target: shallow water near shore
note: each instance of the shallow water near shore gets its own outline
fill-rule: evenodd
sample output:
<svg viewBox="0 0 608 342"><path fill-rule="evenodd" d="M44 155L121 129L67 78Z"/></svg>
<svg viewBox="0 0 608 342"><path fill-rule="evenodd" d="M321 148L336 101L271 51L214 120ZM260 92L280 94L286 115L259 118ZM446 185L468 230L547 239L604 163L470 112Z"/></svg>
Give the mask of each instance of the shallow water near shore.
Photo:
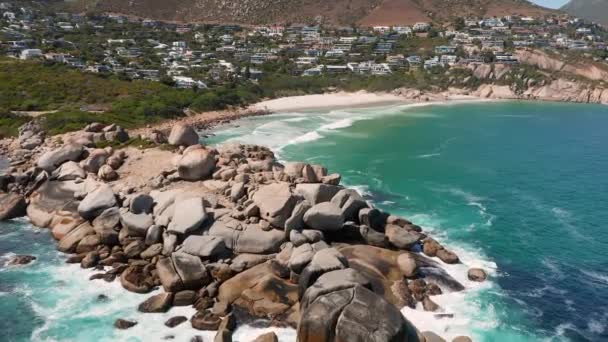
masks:
<svg viewBox="0 0 608 342"><path fill-rule="evenodd" d="M469 334L476 341L598 341L608 340L608 255L604 252L608 246L608 213L605 209L608 197L608 107L549 103L487 102L425 106L415 105L299 112L244 119L216 129L206 143L213 144L230 141L264 144L273 148L282 160L303 160L324 165L343 176L343 183L357 188L379 207L408 217L431 232L459 254L465 265L447 266L448 271L468 286L467 292L433 297L453 318L438 319L420 310L403 310L404 314L422 330L431 330L445 337ZM64 263L65 256L58 253L48 230L32 228L24 219L0 224L0 341L160 341L171 335L174 341L188 341L191 336L200 335L211 341L214 334L192 330L188 322L171 330L162 324L168 317L193 314L190 308L175 308L166 314L140 314L135 307L148 296L126 292L118 282L88 281L91 272ZM491 281L475 285L465 280L468 266L482 266L491 272ZM5 267L4 262L14 254L31 254L38 258L33 264L23 267ZM140 323L130 330L118 331L111 326L116 318L135 319ZM242 327L235 336L234 341L248 341L265 331ZM294 330L276 329L282 341L295 341Z"/></svg>

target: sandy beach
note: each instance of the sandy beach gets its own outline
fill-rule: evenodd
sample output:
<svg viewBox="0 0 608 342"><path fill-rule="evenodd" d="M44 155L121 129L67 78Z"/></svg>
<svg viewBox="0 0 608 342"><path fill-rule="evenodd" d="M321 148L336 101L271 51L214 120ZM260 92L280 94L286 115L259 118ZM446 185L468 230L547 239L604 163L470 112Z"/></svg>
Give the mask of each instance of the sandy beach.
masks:
<svg viewBox="0 0 608 342"><path fill-rule="evenodd" d="M309 95L286 97L264 101L254 104L249 108L257 110L265 110L271 112L301 110L346 107L351 107L371 105L394 104L402 103L403 104L411 103L413 101L405 97L388 93L372 93L363 91L353 93L343 92Z"/></svg>

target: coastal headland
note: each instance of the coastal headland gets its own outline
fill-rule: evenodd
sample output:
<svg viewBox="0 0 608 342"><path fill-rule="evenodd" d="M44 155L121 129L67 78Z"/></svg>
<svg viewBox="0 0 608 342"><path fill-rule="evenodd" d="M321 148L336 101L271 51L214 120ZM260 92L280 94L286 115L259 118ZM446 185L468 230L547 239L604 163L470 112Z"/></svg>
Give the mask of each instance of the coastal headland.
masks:
<svg viewBox="0 0 608 342"><path fill-rule="evenodd" d="M12 165L0 179L0 219L5 220L26 216L33 225L50 229L60 252L69 254L66 261L94 271L91 281L119 282L126 291L149 293L158 288L163 290L142 302L137 309L142 312L166 312L177 306L193 306L197 311L192 317L176 316L164 323L171 328L185 323L201 331L217 331L215 341L228 341L237 327L253 322L296 329L298 341L440 341L441 332L421 331L399 311L404 307L445 315L432 297L443 293L465 291L465 286L445 271L445 266L462 263L457 255L407 218L395 216L373 207L355 190L340 185L341 176L320 165L296 162L279 163L270 149L253 145L227 144L215 148L201 145L195 118L192 122L172 122L169 131L149 128L138 133L128 131L118 126L94 123L77 132L51 137L34 121L20 128L19 135L5 152ZM394 95L333 94L326 103L314 101L325 106L380 104L401 100ZM287 110L285 105L275 101L233 116L217 115L208 125L268 111ZM469 268L465 277L474 282L482 282L488 277L485 269ZM126 317L115 322L116 329L128 329L138 323ZM25 266L35 259L21 255L11 262ZM255 341L277 341L277 335L266 334ZM453 341L471 341L465 335ZM301 107L307 100L293 103Z"/></svg>

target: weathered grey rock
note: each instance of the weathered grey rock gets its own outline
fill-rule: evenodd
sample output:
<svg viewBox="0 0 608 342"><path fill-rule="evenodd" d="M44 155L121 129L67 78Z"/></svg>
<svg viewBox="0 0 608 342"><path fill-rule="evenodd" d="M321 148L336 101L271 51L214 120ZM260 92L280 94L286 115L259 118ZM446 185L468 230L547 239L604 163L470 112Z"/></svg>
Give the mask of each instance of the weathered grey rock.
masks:
<svg viewBox="0 0 608 342"><path fill-rule="evenodd" d="M470 270L469 268L467 275L469 280L478 282L482 282L486 280L487 276L486 272L482 269L478 268L471 268Z"/></svg>
<svg viewBox="0 0 608 342"><path fill-rule="evenodd" d="M208 259L217 259L226 256L229 252L226 247L224 240L222 238L215 236L201 236L189 235L184 241L179 252L182 252Z"/></svg>
<svg viewBox="0 0 608 342"><path fill-rule="evenodd" d="M82 163L82 166L85 171L93 173L97 173L101 167L105 164L109 156L109 154L106 150L102 149L94 149L89 155Z"/></svg>
<svg viewBox="0 0 608 342"><path fill-rule="evenodd" d="M409 250L421 240L421 234L414 231L408 231L404 228L394 225L387 225L385 228L385 234L389 242L394 246L400 249L405 250Z"/></svg>
<svg viewBox="0 0 608 342"><path fill-rule="evenodd" d="M145 241L146 245L151 245L159 243L162 243L163 237L163 228L160 226L156 225L152 225L148 230L145 237Z"/></svg>
<svg viewBox="0 0 608 342"><path fill-rule="evenodd" d="M47 171L50 172L54 171L55 169L65 162L70 161L77 161L83 155L84 149L82 145L72 144L66 144L60 148L45 153L38 159L37 164L38 167Z"/></svg>
<svg viewBox="0 0 608 342"><path fill-rule="evenodd" d="M363 208L359 210L359 221L361 225L365 225L379 232L385 232L386 219L388 215L375 208Z"/></svg>
<svg viewBox="0 0 608 342"><path fill-rule="evenodd" d="M334 248L326 248L315 253L312 259L300 274L298 285L299 287L299 296L302 296L307 288L313 284L321 275L328 272L348 268L348 261L341 253Z"/></svg>
<svg viewBox="0 0 608 342"><path fill-rule="evenodd" d="M356 287L357 286L362 286L367 288L371 287L370 281L357 271L351 268L327 272L319 277L312 286L307 289L301 301L301 308L304 310L319 297L332 292Z"/></svg>
<svg viewBox="0 0 608 342"><path fill-rule="evenodd" d="M168 138L169 144L176 146L182 145L185 146L189 146L194 145L199 143L199 137L195 130L191 127L183 124L174 125Z"/></svg>
<svg viewBox="0 0 608 342"><path fill-rule="evenodd" d="M281 245L285 242L284 232L276 229L265 231L256 226L250 226L239 234L234 244L233 249L236 253L247 253L264 254L277 253L280 249Z"/></svg>
<svg viewBox="0 0 608 342"><path fill-rule="evenodd" d="M121 285L126 289L132 292L139 293L148 293L152 290L153 284L152 280L147 275L142 266L131 265L125 269L122 273L120 277Z"/></svg>
<svg viewBox="0 0 608 342"><path fill-rule="evenodd" d="M98 174L98 178L104 181L109 182L113 181L118 179L119 177L118 173L110 166L108 165L102 165L99 169Z"/></svg>
<svg viewBox="0 0 608 342"><path fill-rule="evenodd" d="M81 240L88 235L94 234L94 230L92 226L87 222L86 222L75 228L66 235L59 241L58 248L61 251L65 253L74 251L76 247Z"/></svg>
<svg viewBox="0 0 608 342"><path fill-rule="evenodd" d="M100 258L98 253L94 251L88 252L81 262L81 267L85 269L91 268L95 267L98 263Z"/></svg>
<svg viewBox="0 0 608 342"><path fill-rule="evenodd" d="M154 224L154 221L152 215L146 214L136 214L126 211L121 213L120 217L120 221L123 227L127 229L129 236L145 237L149 228Z"/></svg>
<svg viewBox="0 0 608 342"><path fill-rule="evenodd" d="M184 288L182 289L197 289L205 285L210 281L208 272L199 257L190 255L186 253L174 252L171 257L176 271L180 278Z"/></svg>
<svg viewBox="0 0 608 342"><path fill-rule="evenodd" d="M162 258L158 261L156 265L158 276L163 287L166 292L175 292L183 290L184 288L183 284L179 275L176 270L171 257Z"/></svg>
<svg viewBox="0 0 608 342"><path fill-rule="evenodd" d="M285 225L285 231L287 237L292 230L301 230L305 227L304 220L304 214L313 206L307 201L305 200L298 203L294 208L290 217L286 220Z"/></svg>
<svg viewBox="0 0 608 342"><path fill-rule="evenodd" d="M143 302L138 306L138 311L146 313L162 313L166 312L171 308L173 299L173 293L169 293L165 292L166 293L161 293L150 297Z"/></svg>
<svg viewBox="0 0 608 342"><path fill-rule="evenodd" d="M84 237L78 244L75 251L77 254L86 253L93 251L102 243L101 238L96 234L92 234Z"/></svg>
<svg viewBox="0 0 608 342"><path fill-rule="evenodd" d="M239 199L244 196L246 192L245 183L241 182L237 182L235 183L234 183L231 189L230 195L232 200L236 202Z"/></svg>
<svg viewBox="0 0 608 342"><path fill-rule="evenodd" d="M129 258L134 258L139 256L146 248L146 246L144 242L140 240L135 240L131 242L124 248L124 252L128 259Z"/></svg>
<svg viewBox="0 0 608 342"><path fill-rule="evenodd" d="M112 246L118 244L118 232L115 230L120 222L120 213L118 207L113 207L105 210L98 216L93 220L92 224L94 229L96 233L100 238L103 244Z"/></svg>
<svg viewBox="0 0 608 342"><path fill-rule="evenodd" d="M163 232L163 249L162 254L167 256L171 254L175 249L177 242L177 237L175 234L171 234L166 232Z"/></svg>
<svg viewBox="0 0 608 342"><path fill-rule="evenodd" d="M175 293L173 300L173 306L188 306L193 305L197 297L197 292L192 290L186 290Z"/></svg>
<svg viewBox="0 0 608 342"><path fill-rule="evenodd" d="M137 194L131 198L129 206L130 211L134 214L151 214L154 203L154 199L150 195L144 194Z"/></svg>
<svg viewBox="0 0 608 342"><path fill-rule="evenodd" d="M457 255L453 252L445 249L440 249L436 254L439 259L448 264L455 264L460 262L460 261Z"/></svg>
<svg viewBox="0 0 608 342"><path fill-rule="evenodd" d="M300 246L308 242L307 238L299 231L295 230L291 230L290 234L289 235L289 240L295 247Z"/></svg>
<svg viewBox="0 0 608 342"><path fill-rule="evenodd" d="M315 205L324 202L329 202L337 193L343 189L342 187L324 184L298 184L296 187L295 193L301 196L314 206Z"/></svg>
<svg viewBox="0 0 608 342"><path fill-rule="evenodd" d="M305 266L311 261L315 253L315 252L310 244L306 243L295 248L292 253L288 263L288 267L295 273L300 274Z"/></svg>
<svg viewBox="0 0 608 342"><path fill-rule="evenodd" d="M198 330L211 331L217 331L221 322L221 318L213 313L206 311L202 311L196 313L191 319L191 323L192 327Z"/></svg>
<svg viewBox="0 0 608 342"><path fill-rule="evenodd" d="M325 341L354 341L389 342L418 341L415 327L404 318L397 308L369 290L361 286L336 291L320 296L302 312L302 316L298 328L298 341L302 342Z"/></svg>
<svg viewBox="0 0 608 342"><path fill-rule="evenodd" d="M275 255L262 255L246 253L242 253L233 258L230 267L237 273L239 273L250 268L265 262Z"/></svg>
<svg viewBox="0 0 608 342"><path fill-rule="evenodd" d="M344 223L344 218L339 207L330 202L324 202L315 205L304 214L304 221L307 226L313 229L324 231L336 231L341 229Z"/></svg>
<svg viewBox="0 0 608 342"><path fill-rule="evenodd" d="M115 196L112 190L108 185L102 184L92 191L93 192L88 193L78 206L78 213L84 218L88 220L92 220L107 209L113 207L117 204Z"/></svg>
<svg viewBox="0 0 608 342"><path fill-rule="evenodd" d="M168 232L183 235L187 235L198 229L207 218L208 216L204 207L202 198L188 198L190 199L176 200L174 207L174 211L173 218L168 227Z"/></svg>
<svg viewBox="0 0 608 342"><path fill-rule="evenodd" d="M367 203L363 198L356 190L350 189L342 189L332 197L331 202L336 205L341 209L346 221L354 221L358 220L358 216L359 210L365 208L369 207Z"/></svg>
<svg viewBox="0 0 608 342"><path fill-rule="evenodd" d="M24 197L20 195L14 194L0 194L0 221L13 219L14 218L21 217L26 215L27 204Z"/></svg>
<svg viewBox="0 0 608 342"><path fill-rule="evenodd" d="M204 149L197 149L187 152L179 159L177 167L179 178L189 181L196 181L206 179L210 177L215 167L215 160L212 154Z"/></svg>
<svg viewBox="0 0 608 342"><path fill-rule="evenodd" d="M290 217L296 203L296 199L293 195L289 186L289 183L276 183L263 186L253 195L253 201L260 209L260 216L274 226L279 228L283 228L287 219Z"/></svg>
<svg viewBox="0 0 608 342"><path fill-rule="evenodd" d="M150 246L140 253L140 257L143 259L152 259L152 258L161 254L163 247L162 243L158 243Z"/></svg>
<svg viewBox="0 0 608 342"><path fill-rule="evenodd" d="M336 186L340 184L341 179L341 175L339 174L335 173L324 177L322 177L321 181L323 184L334 185Z"/></svg>
<svg viewBox="0 0 608 342"><path fill-rule="evenodd" d="M73 161L68 161L63 164L52 173L52 177L60 181L66 181L70 180L83 179L87 176L85 171L81 168L79 164Z"/></svg>
<svg viewBox="0 0 608 342"><path fill-rule="evenodd" d="M399 255L397 259L397 264L404 277L411 278L416 276L417 270L417 264L415 259L408 253L404 253Z"/></svg>

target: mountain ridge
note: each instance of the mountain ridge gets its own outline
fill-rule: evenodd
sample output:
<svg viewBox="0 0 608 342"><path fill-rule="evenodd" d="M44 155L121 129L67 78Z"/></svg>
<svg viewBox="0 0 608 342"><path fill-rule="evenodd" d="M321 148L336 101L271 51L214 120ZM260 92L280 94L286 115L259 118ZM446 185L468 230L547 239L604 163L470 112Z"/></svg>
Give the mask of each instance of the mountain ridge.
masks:
<svg viewBox="0 0 608 342"><path fill-rule="evenodd" d="M572 0L559 9L567 13L584 19L593 21L601 24L608 27L608 0Z"/></svg>
<svg viewBox="0 0 608 342"><path fill-rule="evenodd" d="M237 0L231 1L217 0L77 0L69 5L74 9L85 11L98 11L116 13L165 21L182 22L229 23L242 24L305 23L321 22L336 25L410 25L418 22L445 21L455 17L478 16L501 16L514 14L535 16L556 13L556 11L541 7L525 0L401 0L336 0L331 2L319 0Z"/></svg>

